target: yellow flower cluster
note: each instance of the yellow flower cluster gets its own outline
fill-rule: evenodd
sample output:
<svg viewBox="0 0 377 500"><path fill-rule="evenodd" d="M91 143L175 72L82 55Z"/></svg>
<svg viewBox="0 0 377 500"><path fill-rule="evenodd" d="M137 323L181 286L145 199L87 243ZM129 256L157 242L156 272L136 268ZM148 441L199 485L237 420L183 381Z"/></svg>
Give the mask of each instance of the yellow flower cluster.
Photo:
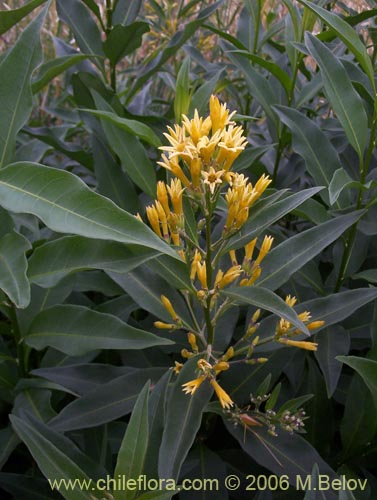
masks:
<svg viewBox="0 0 377 500"><path fill-rule="evenodd" d="M180 244L179 230L184 228L183 205L183 201L182 197L183 193L182 185L180 179L172 179L170 185L167 186L164 181L159 181L157 185L157 199L152 206L146 207L146 214L150 224L156 234L167 241L169 243L171 242L178 247ZM172 207L172 209L169 203L169 197Z"/></svg>
<svg viewBox="0 0 377 500"><path fill-rule="evenodd" d="M164 134L170 145L160 147L166 153L162 155L162 161L158 163L178 178L184 186L194 192L200 190L201 186L208 186L213 195L219 185L230 180L229 171L234 161L245 148L247 141L243 134L243 128L230 121L235 112L230 113L225 104L221 104L215 95L210 97L210 114L204 120L195 109L194 118L190 120L187 116L183 115L181 126L177 124L168 128L169 133Z"/></svg>
<svg viewBox="0 0 377 500"><path fill-rule="evenodd" d="M204 381L208 379L213 387L223 409L229 409L235 404L227 393L219 384L216 380L216 376L223 371L229 369L229 365L226 361L222 360L212 366L209 362L204 359L200 359L197 363L200 375L195 379L183 384L184 393L193 395Z"/></svg>
<svg viewBox="0 0 377 500"><path fill-rule="evenodd" d="M243 174L231 174L230 187L225 197L228 208L228 214L224 230L224 234L233 233L241 228L248 218L250 208L263 193L271 182L268 176L262 175L254 187Z"/></svg>
<svg viewBox="0 0 377 500"><path fill-rule="evenodd" d="M307 350L316 351L318 344L313 342L291 340L290 337L298 335L302 333L300 330L292 328L292 324L288 320L281 318L277 326L275 333L275 340L286 345L301 348ZM310 312L305 311L297 315L298 317L306 326L310 331L322 327L325 322L321 320L310 322L311 316ZM297 301L296 297L287 295L285 301L289 306L293 308Z"/></svg>

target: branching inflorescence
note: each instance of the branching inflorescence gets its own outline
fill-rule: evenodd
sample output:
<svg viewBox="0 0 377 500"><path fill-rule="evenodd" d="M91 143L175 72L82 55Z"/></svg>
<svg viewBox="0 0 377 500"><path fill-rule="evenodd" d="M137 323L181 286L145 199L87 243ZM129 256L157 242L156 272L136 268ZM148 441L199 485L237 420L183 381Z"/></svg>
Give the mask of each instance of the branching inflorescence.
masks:
<svg viewBox="0 0 377 500"><path fill-rule="evenodd" d="M260 310L255 311L244 335L223 353L214 352L213 347L218 319L235 304L230 298L221 295L221 291L230 286L249 287L256 283L262 272L262 263L273 243L272 236L265 236L257 251L258 241L256 237L244 246L243 252L225 249L229 240L240 231L249 218L249 211L271 183L270 177L263 174L253 186L246 175L231 171L234 162L245 148L247 143L242 126L237 126L232 119L235 113L228 110L226 104L221 104L216 96L211 96L209 105L210 115L202 119L196 109L192 120L183 114L182 125L175 124L164 134L170 145L160 147L163 152L159 165L168 171L169 182L158 181L157 198L146 210L147 219L155 233L175 248L188 267L192 288L183 292L194 322L195 330L185 323L177 313L168 297L161 295L161 301L171 318L171 322L155 321L155 327L173 331L180 329L187 330L189 349L182 349L181 356L186 359L197 356L198 377L182 385L184 393L193 395L201 385L207 381L211 384L223 409L231 412L232 418L244 425L248 414L240 410L228 394L218 383L218 377L234 363L244 362L250 364L264 363L268 359L253 357L255 347L267 341L273 341L308 350L316 350L317 343L291 339L302 333L287 320L282 318L278 321L274 335L262 341L255 334L259 326ZM188 233L185 217L184 201L188 201L195 216L196 234ZM297 316L310 331L323 325L323 321L310 322L311 316L307 310ZM214 242L214 219L218 218L219 206L225 213L221 230L216 230L217 238ZM260 411L250 420L262 424L271 419L271 415L262 417ZM292 309L295 304L296 298L288 295L285 301ZM177 374L184 365L176 360L174 370ZM200 318L195 313L199 305L202 311Z"/></svg>

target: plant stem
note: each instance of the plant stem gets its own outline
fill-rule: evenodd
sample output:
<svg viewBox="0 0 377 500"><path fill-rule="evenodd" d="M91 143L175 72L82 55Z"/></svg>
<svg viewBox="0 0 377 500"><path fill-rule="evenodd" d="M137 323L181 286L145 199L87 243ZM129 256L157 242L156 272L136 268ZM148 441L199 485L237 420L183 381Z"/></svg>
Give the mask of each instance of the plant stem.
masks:
<svg viewBox="0 0 377 500"><path fill-rule="evenodd" d="M22 342L23 340L19 329L17 317L14 304L9 307L9 317L11 321L12 325L12 330L16 346L17 354L17 358L20 377L24 377L26 375L26 371L24 355L24 351Z"/></svg>
<svg viewBox="0 0 377 500"><path fill-rule="evenodd" d="M257 14L254 33L253 48L253 54L256 54L258 49L258 44L260 28L261 16L261 10L262 4L261 0L258 0Z"/></svg>
<svg viewBox="0 0 377 500"><path fill-rule="evenodd" d="M356 237L358 221L353 224L350 230L347 240L345 241L344 250L338 277L335 287L335 292L338 292L345 278L348 266L351 256ZM364 161L360 161L360 182L362 186L365 182L373 152L375 135L377 126L377 110L375 105L373 120L368 147ZM358 194L356 206L356 210L360 210L362 207L363 190L361 185Z"/></svg>
<svg viewBox="0 0 377 500"><path fill-rule="evenodd" d="M206 224L206 259L205 257L206 270L207 284L208 290L212 290L212 253L211 230L212 209L211 202L211 195L209 189L207 189L206 194L206 210L205 214ZM205 319L207 330L207 334L208 344L212 345L214 341L214 330L211 318L210 312L211 296L208 296L206 303L206 306L204 310Z"/></svg>

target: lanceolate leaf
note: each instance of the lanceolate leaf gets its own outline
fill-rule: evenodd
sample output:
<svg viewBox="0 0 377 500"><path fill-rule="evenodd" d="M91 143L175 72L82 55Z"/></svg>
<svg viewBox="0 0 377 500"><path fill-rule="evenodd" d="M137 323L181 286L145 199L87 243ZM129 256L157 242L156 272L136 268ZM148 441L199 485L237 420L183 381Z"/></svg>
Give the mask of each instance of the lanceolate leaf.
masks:
<svg viewBox="0 0 377 500"><path fill-rule="evenodd" d="M114 476L116 478L123 474L127 478L137 480L139 476L143 473L143 468L148 446L149 437L148 410L148 401L150 385L147 381L136 402L119 451ZM137 493L136 490L130 490L120 491L114 491L114 496L115 500L130 500L134 498Z"/></svg>
<svg viewBox="0 0 377 500"><path fill-rule="evenodd" d="M299 2L305 5L309 9L320 17L339 37L343 42L356 57L360 64L363 68L369 79L373 88L375 88L373 67L365 46L362 42L357 32L344 20L338 15L313 3L306 0L299 0Z"/></svg>
<svg viewBox="0 0 377 500"><path fill-rule="evenodd" d="M25 252L31 248L29 241L23 236L15 232L12 232L7 234L0 239L0 287L9 297L12 302L19 308L25 308L29 304L30 298L30 285L26 275L27 267L27 261Z"/></svg>
<svg viewBox="0 0 377 500"><path fill-rule="evenodd" d="M208 381L204 381L193 396L185 394L182 389L183 384L197 377L195 370L196 368L197 358L187 361L179 374L173 386L167 406L167 411L164 431L163 433L159 456L159 477L177 480L182 465L194 441L201 422L203 411L211 396L212 392L212 388Z"/></svg>
<svg viewBox="0 0 377 500"><path fill-rule="evenodd" d="M116 317L105 313L101 313L78 305L57 305L43 311L37 315L32 324L26 338L26 343L37 349L42 349L48 346L53 347L72 356L79 356L97 349L140 349L160 345L167 345L173 342L150 333L133 327L123 322Z"/></svg>
<svg viewBox="0 0 377 500"><path fill-rule="evenodd" d="M99 56L104 55L102 48L101 34L96 24L92 18L86 6L78 0L57 0L57 9L59 16L72 30L75 36L77 42L82 52L86 54L96 55Z"/></svg>
<svg viewBox="0 0 377 500"><path fill-rule="evenodd" d="M159 254L155 251L145 248L138 248L133 251L121 243L90 239L79 236L67 236L48 242L36 248L29 260L28 275L30 281L44 287L52 287L68 274L88 269L100 269L122 273L126 273Z"/></svg>
<svg viewBox="0 0 377 500"><path fill-rule="evenodd" d="M365 383L368 387L371 393L376 409L377 407L377 361L369 359L353 356L337 356L337 360L344 363L354 369L363 379Z"/></svg>
<svg viewBox="0 0 377 500"><path fill-rule="evenodd" d="M364 151L367 138L368 128L368 121L362 100L359 95L353 87L345 69L341 63L329 49L313 35L306 33L306 43L311 55L315 58L321 70L324 86L330 102L346 134L348 139L360 158L362 158Z"/></svg>
<svg viewBox="0 0 377 500"><path fill-rule="evenodd" d="M335 473L312 446L302 437L296 434L290 434L282 430L279 433L277 437L269 435L266 430L258 428L255 431L251 426L244 432L243 426L234 427L230 422L225 420L225 424L229 432L237 439L243 450L261 465L279 476L286 473L291 484L297 485L297 475L305 482L306 478L310 476L313 463L318 463L321 473L329 476L334 479L336 477ZM328 500L336 500L336 495L328 492Z"/></svg>
<svg viewBox="0 0 377 500"><path fill-rule="evenodd" d="M71 173L37 164L25 162L20 162L7 167L0 172L0 202L3 207L18 213L31 213L40 218L47 226L56 231L76 234L91 238L111 240L129 244L145 246L165 253L179 259L178 253L159 239L149 228L134 217L121 209L108 199L97 194L87 187L85 183Z"/></svg>
<svg viewBox="0 0 377 500"><path fill-rule="evenodd" d="M322 187L317 187L304 190L300 192L290 195L283 199L271 204L261 206L261 209L250 209L250 215L249 219L238 234L232 238L226 246L223 253L227 252L231 249L236 249L247 244L254 238L260 234L285 215L300 205L306 200L311 197L322 189Z"/></svg>
<svg viewBox="0 0 377 500"><path fill-rule="evenodd" d="M92 56L85 54L74 54L72 55L64 56L53 59L49 61L40 67L38 73L32 83L32 91L34 95L41 90L45 86L54 78L73 66L84 60L85 60Z"/></svg>
<svg viewBox="0 0 377 500"><path fill-rule="evenodd" d="M119 122L115 125L108 118L102 117L101 122L107 140L110 147L118 156L121 162L122 168L130 177L136 185L152 197L155 197L156 185L156 177L155 170L142 145L134 135L119 128ZM113 109L107 103L99 94L94 91L92 93L97 107L99 110L113 113Z"/></svg>
<svg viewBox="0 0 377 500"><path fill-rule="evenodd" d="M293 273L298 270L325 248L337 239L342 233L359 219L364 212L358 211L338 217L294 236L288 239L272 250L268 254L263 261L263 271L261 276L256 283L256 286L262 286L271 290L275 290L285 283Z"/></svg>
<svg viewBox="0 0 377 500"><path fill-rule="evenodd" d="M86 109L82 109L82 111L85 111L105 120L119 128L124 130L136 136L152 145L156 147L160 146L161 143L159 139L149 127L143 123L138 121L122 118L118 116L114 113L107 111L103 111Z"/></svg>
<svg viewBox="0 0 377 500"><path fill-rule="evenodd" d="M27 28L22 32L13 48L6 54L0 64L0 107L1 111L0 126L0 168L11 162L13 158L15 147L16 136L18 132L26 122L32 109L32 95L30 85L31 74L41 61L40 30L46 14L49 4L48 4Z"/></svg>
<svg viewBox="0 0 377 500"><path fill-rule="evenodd" d="M25 443L41 470L48 479L71 479L90 480L84 471L64 453L59 449L47 438L38 430L33 427L31 423L11 414L10 419L15 430L19 436ZM89 492L78 487L65 489L63 484L60 492L66 500L90 500Z"/></svg>
<svg viewBox="0 0 377 500"><path fill-rule="evenodd" d="M332 178L336 170L342 168L338 154L328 138L315 123L315 122L296 110L283 106L276 106L276 112L284 123L288 126L292 133L293 137L293 149L302 156L305 160L307 168L317 185L329 186ZM320 195L328 204L329 200L327 191L323 190Z"/></svg>
<svg viewBox="0 0 377 500"><path fill-rule="evenodd" d="M279 296L267 289L259 287L233 287L221 292L222 295L231 299L239 304L249 304L265 310L270 311L279 316L287 320L297 327L301 331L307 334L309 334L308 330L302 322L297 316L296 312L283 301Z"/></svg>
<svg viewBox="0 0 377 500"><path fill-rule="evenodd" d="M141 45L143 34L149 31L149 27L148 23L138 21L138 22L133 23L126 26L119 24L113 27L103 45L104 52L110 60L113 65L117 64L121 59L135 50Z"/></svg>
<svg viewBox="0 0 377 500"><path fill-rule="evenodd" d="M161 377L165 370L162 368L149 368L127 374L119 377L107 383L103 384L89 393L67 405L56 418L49 422L53 428L59 431L64 431L94 427L121 417L131 412L136 400L139 395L142 388L149 379L154 383Z"/></svg>
<svg viewBox="0 0 377 500"><path fill-rule="evenodd" d="M11 10L0 10L0 36L4 33L36 8L42 4L46 2L46 0L32 0L21 7L17 9Z"/></svg>

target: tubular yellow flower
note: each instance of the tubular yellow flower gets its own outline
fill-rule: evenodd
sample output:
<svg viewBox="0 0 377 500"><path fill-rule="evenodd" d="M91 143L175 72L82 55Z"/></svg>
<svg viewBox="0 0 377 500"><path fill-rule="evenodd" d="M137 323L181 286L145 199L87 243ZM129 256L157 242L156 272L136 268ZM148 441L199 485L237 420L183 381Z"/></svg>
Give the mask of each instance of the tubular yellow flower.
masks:
<svg viewBox="0 0 377 500"><path fill-rule="evenodd" d="M184 384L182 384L183 390L186 394L190 394L193 395L203 382L206 378L206 376L202 375L201 376Z"/></svg>
<svg viewBox="0 0 377 500"><path fill-rule="evenodd" d="M234 403L230 397L226 392L224 389L222 389L215 379L211 379L210 382L215 391L221 405L223 409L227 409L231 408L234 404Z"/></svg>
<svg viewBox="0 0 377 500"><path fill-rule="evenodd" d="M219 100L216 96L212 95L210 98L209 108L210 106L210 114L212 125L212 133L214 134L217 130L221 130L226 126L231 123L231 118L237 111L230 113L226 106L226 103L220 104Z"/></svg>
<svg viewBox="0 0 377 500"><path fill-rule="evenodd" d="M312 351L316 351L317 349L318 344L313 342L303 341L296 341L284 338L281 338L277 341L286 345L299 348Z"/></svg>
<svg viewBox="0 0 377 500"><path fill-rule="evenodd" d="M262 245L258 256L255 262L255 263L259 265L270 250L273 242L274 238L270 236L265 236Z"/></svg>
<svg viewBox="0 0 377 500"><path fill-rule="evenodd" d="M167 191L165 183L162 181L158 181L157 186L157 198L158 200L161 204L165 212L166 216L168 216L170 212L170 210Z"/></svg>
<svg viewBox="0 0 377 500"><path fill-rule="evenodd" d="M285 301L291 308L296 304L297 300L297 298L295 296L287 295L285 299Z"/></svg>
<svg viewBox="0 0 377 500"><path fill-rule="evenodd" d="M163 237L165 240L169 242L169 234L167 221L167 217L164 209L162 205L159 201L155 201L155 205L161 225L162 229Z"/></svg>
<svg viewBox="0 0 377 500"><path fill-rule="evenodd" d="M177 322L179 321L179 317L173 307L170 301L166 296L162 295L160 297L163 305L174 321Z"/></svg>
<svg viewBox="0 0 377 500"><path fill-rule="evenodd" d="M138 212L133 216L141 222L143 222L143 220L139 212Z"/></svg>
<svg viewBox="0 0 377 500"><path fill-rule="evenodd" d="M319 321L314 321L308 324L307 326L308 330L313 330L322 327L325 323L325 321L321 320L317 320Z"/></svg>
<svg viewBox="0 0 377 500"><path fill-rule="evenodd" d="M176 157L170 158L163 154L161 158L163 160L156 163L169 171L174 175L180 179L182 183L185 187L189 187L190 186L190 182L180 166Z"/></svg>
<svg viewBox="0 0 377 500"><path fill-rule="evenodd" d="M252 323L256 324L260 316L261 312L260 308L259 310L258 308L254 313L252 317Z"/></svg>
<svg viewBox="0 0 377 500"><path fill-rule="evenodd" d="M217 146L221 138L221 132L217 131L210 139L207 135L200 138L197 144L197 150L200 156L205 164L209 164Z"/></svg>
<svg viewBox="0 0 377 500"><path fill-rule="evenodd" d="M180 374L179 373L183 367L183 364L176 361L175 362L175 368L174 366L173 370L176 374Z"/></svg>
<svg viewBox="0 0 377 500"><path fill-rule="evenodd" d="M303 322L305 323L309 321L311 318L311 314L307 311L301 312L303 313L298 314L298 318Z"/></svg>
<svg viewBox="0 0 377 500"><path fill-rule="evenodd" d="M221 185L223 181L222 182L222 177L225 172L225 170L221 170L217 171L211 166L208 172L204 171L201 172L202 177L204 178L204 182L202 183L209 185L210 191L213 194L217 185Z"/></svg>
<svg viewBox="0 0 377 500"><path fill-rule="evenodd" d="M206 267L205 263L198 262L197 265L197 275L203 289L207 289L208 288L207 281L207 276Z"/></svg>
<svg viewBox="0 0 377 500"><path fill-rule="evenodd" d="M195 250L191 266L190 274L190 278L193 282L195 278L197 271L197 264L201 262L201 255L199 251L197 250Z"/></svg>
<svg viewBox="0 0 377 500"><path fill-rule="evenodd" d="M188 335L188 341L191 347L193 352L196 353L198 352L198 348L197 344L196 337L192 332L189 332Z"/></svg>
<svg viewBox="0 0 377 500"><path fill-rule="evenodd" d="M249 242L244 248L245 252L245 259L249 261L251 261L256 243L257 242L257 238L255 238Z"/></svg>
<svg viewBox="0 0 377 500"><path fill-rule="evenodd" d="M263 174L257 182L254 187L257 192L258 192L259 196L266 190L268 186L272 181L272 179L268 178L270 177Z"/></svg>
<svg viewBox="0 0 377 500"><path fill-rule="evenodd" d="M229 255L232 265L234 266L238 265L237 258L236 259L236 254L235 250L231 250L229 251Z"/></svg>
<svg viewBox="0 0 377 500"><path fill-rule="evenodd" d="M234 349L232 345L231 348L230 346L222 357L222 360L227 361L233 357L234 355Z"/></svg>
<svg viewBox="0 0 377 500"><path fill-rule="evenodd" d="M255 266L253 269L251 276L248 280L247 282L247 286L249 286L253 285L256 280L260 277L262 270L259 266Z"/></svg>
<svg viewBox="0 0 377 500"><path fill-rule="evenodd" d="M241 268L242 267L238 265L230 268L219 281L218 284L218 289L222 289L237 279L242 272Z"/></svg>
<svg viewBox="0 0 377 500"><path fill-rule="evenodd" d="M201 137L207 136L210 130L212 125L210 116L203 120L203 118L199 116L198 111L199 110L195 109L194 113L194 117L191 121L186 115L182 115L182 121L183 125L187 132L189 134L194 145L196 145Z"/></svg>
<svg viewBox="0 0 377 500"><path fill-rule="evenodd" d="M169 330L177 328L175 327L177 326L173 324L169 324L161 321L155 321L154 324L155 327L159 329L167 329Z"/></svg>
<svg viewBox="0 0 377 500"><path fill-rule="evenodd" d="M153 206L148 206L150 207L146 207L146 214L150 224L152 228L157 235L162 238L161 230L160 229L158 213L155 207Z"/></svg>
<svg viewBox="0 0 377 500"><path fill-rule="evenodd" d="M203 359L198 360L197 365L198 368L208 375L212 369L212 365L209 362L202 358Z"/></svg>
<svg viewBox="0 0 377 500"><path fill-rule="evenodd" d="M202 162L200 158L198 157L194 157L189 163L191 176L192 184L194 188L198 188L200 184L201 175L202 167Z"/></svg>
<svg viewBox="0 0 377 500"><path fill-rule="evenodd" d="M182 187L182 182L178 179L172 179L170 185L171 186L167 186L167 190L169 194L171 201L173 205L174 212L178 215L181 215L183 212L182 202L182 198L184 190Z"/></svg>
<svg viewBox="0 0 377 500"><path fill-rule="evenodd" d="M226 361L222 360L220 361L214 365L213 369L215 370L217 376L220 372L228 370L230 366Z"/></svg>
<svg viewBox="0 0 377 500"><path fill-rule="evenodd" d="M240 126L235 127L234 125L230 125L228 129L224 129L223 134L222 132L221 140L218 144L218 155L216 159L219 165L221 165L225 170L229 170L234 161L245 148L247 143L247 139L243 135L243 128Z"/></svg>

